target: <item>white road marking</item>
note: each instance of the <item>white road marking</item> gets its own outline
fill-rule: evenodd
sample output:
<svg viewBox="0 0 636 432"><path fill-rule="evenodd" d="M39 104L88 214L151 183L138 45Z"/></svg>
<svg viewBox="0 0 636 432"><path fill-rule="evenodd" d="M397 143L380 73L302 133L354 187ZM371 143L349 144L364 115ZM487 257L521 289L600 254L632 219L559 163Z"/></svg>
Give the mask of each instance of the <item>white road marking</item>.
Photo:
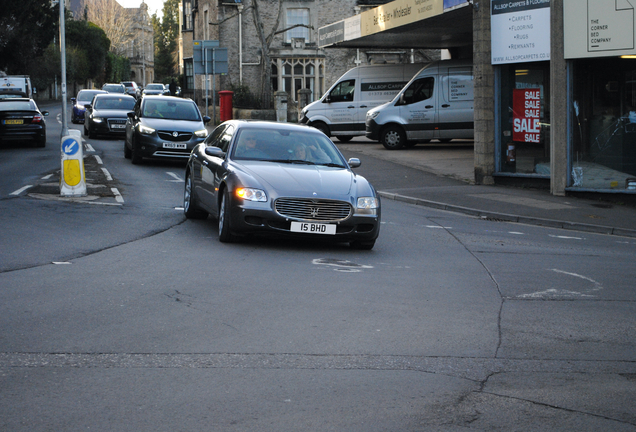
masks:
<svg viewBox="0 0 636 432"><path fill-rule="evenodd" d="M364 269L370 269L374 266L363 265L357 264L347 260L323 259L315 259L311 261L315 265L321 265L337 267L333 270L343 272L350 272L355 273L360 272Z"/></svg>
<svg viewBox="0 0 636 432"><path fill-rule="evenodd" d="M14 195L15 196L19 195L26 190L34 186L32 185L27 185L11 193L10 195Z"/></svg>
<svg viewBox="0 0 636 432"><path fill-rule="evenodd" d="M112 181L113 179L112 177L106 168L101 168L101 169L104 173L108 181Z"/></svg>
<svg viewBox="0 0 636 432"><path fill-rule="evenodd" d="M101 165L103 164L102 160L98 155L94 155L95 160L96 158L97 163Z"/></svg>
<svg viewBox="0 0 636 432"><path fill-rule="evenodd" d="M176 180L169 180L167 181L176 182L183 182L184 180L182 179L176 174L172 172L166 172L166 174L167 174L175 179Z"/></svg>
<svg viewBox="0 0 636 432"><path fill-rule="evenodd" d="M120 203L124 203L124 200L117 188L111 188L111 191L114 193L116 201Z"/></svg>
<svg viewBox="0 0 636 432"><path fill-rule="evenodd" d="M54 174L49 174L41 178L42 180L46 180L50 179L53 175Z"/></svg>
<svg viewBox="0 0 636 432"><path fill-rule="evenodd" d="M557 297L589 297L591 298L596 296L581 293L574 291L563 290L551 289L547 290L528 294L519 295L518 298L542 298L548 296Z"/></svg>
<svg viewBox="0 0 636 432"><path fill-rule="evenodd" d="M563 239L568 239L583 240L583 238L577 237L562 236L554 235L549 235L549 237Z"/></svg>
<svg viewBox="0 0 636 432"><path fill-rule="evenodd" d="M91 144L89 143L84 144L86 145L87 152L95 152L95 151Z"/></svg>
<svg viewBox="0 0 636 432"><path fill-rule="evenodd" d="M520 232L509 232L509 234L518 235L524 235L524 233Z"/></svg>
<svg viewBox="0 0 636 432"><path fill-rule="evenodd" d="M588 277L584 276L574 273L564 271L557 269L550 269L555 272L572 276L580 278L591 282L595 284L600 285L598 282Z"/></svg>
<svg viewBox="0 0 636 432"><path fill-rule="evenodd" d="M52 264L59 265L69 265L72 263L68 262L52 262Z"/></svg>
<svg viewBox="0 0 636 432"><path fill-rule="evenodd" d="M435 225L436 226L429 225L425 227L428 227L426 228L437 229L452 229L452 227L447 227Z"/></svg>

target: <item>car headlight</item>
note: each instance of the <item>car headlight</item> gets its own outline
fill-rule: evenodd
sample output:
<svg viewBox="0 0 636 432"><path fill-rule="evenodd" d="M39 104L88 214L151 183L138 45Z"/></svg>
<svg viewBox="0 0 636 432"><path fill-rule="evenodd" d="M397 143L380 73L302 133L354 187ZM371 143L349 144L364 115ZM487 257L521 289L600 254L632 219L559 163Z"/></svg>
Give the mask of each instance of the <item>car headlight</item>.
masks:
<svg viewBox="0 0 636 432"><path fill-rule="evenodd" d="M378 115L379 115L380 111L368 111L366 115L367 120L375 119Z"/></svg>
<svg viewBox="0 0 636 432"><path fill-rule="evenodd" d="M251 188L238 188L236 191L236 195L240 198L251 201L260 202L267 202L267 195L263 190Z"/></svg>
<svg viewBox="0 0 636 432"><path fill-rule="evenodd" d="M154 133L155 131L155 129L143 125L139 125L139 132L142 134L150 135Z"/></svg>
<svg viewBox="0 0 636 432"><path fill-rule="evenodd" d="M375 209L379 208L379 202L377 198L373 197L359 197L357 201L357 209Z"/></svg>
<svg viewBox="0 0 636 432"><path fill-rule="evenodd" d="M208 134L207 130L206 129L202 129L194 132L195 136L199 137L200 138L205 138Z"/></svg>
<svg viewBox="0 0 636 432"><path fill-rule="evenodd" d="M77 109L85 109L85 107L83 103L78 103L80 102L76 103L76 105L75 105Z"/></svg>
<svg viewBox="0 0 636 432"><path fill-rule="evenodd" d="M93 117L92 120L95 123L100 123L104 120L101 118L97 117Z"/></svg>

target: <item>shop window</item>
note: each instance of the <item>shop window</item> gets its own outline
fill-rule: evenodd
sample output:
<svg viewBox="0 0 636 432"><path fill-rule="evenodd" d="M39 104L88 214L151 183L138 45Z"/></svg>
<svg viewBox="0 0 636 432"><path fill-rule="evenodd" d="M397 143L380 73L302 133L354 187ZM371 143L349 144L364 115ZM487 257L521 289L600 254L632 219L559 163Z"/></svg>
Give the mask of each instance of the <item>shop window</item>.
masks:
<svg viewBox="0 0 636 432"><path fill-rule="evenodd" d="M550 95L549 76L549 62L535 62L503 65L500 70L501 90L500 113L501 111L497 165L497 172L542 177L550 177L550 129L549 100Z"/></svg>
<svg viewBox="0 0 636 432"><path fill-rule="evenodd" d="M600 62L596 59L574 61L573 72L573 94L571 111L572 119L570 164L570 187L576 189L601 190L636 190L636 63L630 59L608 58Z"/></svg>

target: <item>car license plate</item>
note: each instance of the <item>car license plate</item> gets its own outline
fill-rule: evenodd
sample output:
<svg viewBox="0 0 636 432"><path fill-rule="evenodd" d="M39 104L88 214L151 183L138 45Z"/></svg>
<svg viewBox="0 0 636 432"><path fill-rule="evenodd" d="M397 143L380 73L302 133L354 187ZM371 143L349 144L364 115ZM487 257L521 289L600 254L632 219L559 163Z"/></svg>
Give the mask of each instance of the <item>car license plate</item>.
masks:
<svg viewBox="0 0 636 432"><path fill-rule="evenodd" d="M7 120L4 120L4 124L11 125L20 125L24 123L24 120L22 119L11 119Z"/></svg>
<svg viewBox="0 0 636 432"><path fill-rule="evenodd" d="M111 127L114 129L125 129L126 125L124 124L113 124Z"/></svg>
<svg viewBox="0 0 636 432"><path fill-rule="evenodd" d="M310 233L317 234L321 234L336 235L336 225L332 224L311 223L291 222L291 231L294 232Z"/></svg>
<svg viewBox="0 0 636 432"><path fill-rule="evenodd" d="M165 143L164 141L163 146L163 148L174 149L187 149L187 145L184 143Z"/></svg>

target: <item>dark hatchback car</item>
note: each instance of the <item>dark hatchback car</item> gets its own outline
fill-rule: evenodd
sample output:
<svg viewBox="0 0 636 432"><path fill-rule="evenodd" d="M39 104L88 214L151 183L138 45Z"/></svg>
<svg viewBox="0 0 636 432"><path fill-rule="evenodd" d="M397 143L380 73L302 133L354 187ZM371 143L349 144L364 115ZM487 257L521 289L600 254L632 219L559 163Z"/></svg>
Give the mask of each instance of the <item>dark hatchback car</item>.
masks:
<svg viewBox="0 0 636 432"><path fill-rule="evenodd" d="M144 158L166 159L175 158L187 159L195 145L203 141L208 133L204 124L210 121L210 117L202 116L196 103L190 99L184 99L171 96L145 96L137 101L133 112L128 113L128 120L126 124L126 134L124 146L124 156L131 159L133 164L140 164Z"/></svg>
<svg viewBox="0 0 636 432"><path fill-rule="evenodd" d="M46 143L46 126L44 117L49 115L49 111L40 111L36 103L32 99L26 98L8 98L4 99L0 99L0 140L4 141L15 140L30 140L34 142L37 147L45 147Z"/></svg>
<svg viewBox="0 0 636 432"><path fill-rule="evenodd" d="M93 99L91 103L86 105L86 110L84 126L84 135L95 138L99 135L118 135L123 136L125 132L127 118L127 114L133 110L136 101L134 97L128 95L102 94L98 94Z"/></svg>
<svg viewBox="0 0 636 432"><path fill-rule="evenodd" d="M380 230L380 200L374 188L365 178L354 173L351 169L360 166L360 161L354 157L347 162L334 144L321 132L311 127L285 123L230 120L219 125L204 142L195 147L188 162L185 175L184 210L186 218L205 218L210 214L217 219L219 240L223 242L234 241L238 236L270 234L336 242L349 242L352 248L372 250Z"/></svg>
<svg viewBox="0 0 636 432"><path fill-rule="evenodd" d="M90 104L94 96L98 94L106 94L106 91L91 89L86 89L78 92L77 97L71 99L72 105L73 103L71 118L71 122L75 124L78 123L83 123L85 118L85 105Z"/></svg>
<svg viewBox="0 0 636 432"><path fill-rule="evenodd" d="M123 84L115 83L107 83L102 86L102 90L106 91L109 93L119 93L126 94L126 88Z"/></svg>

